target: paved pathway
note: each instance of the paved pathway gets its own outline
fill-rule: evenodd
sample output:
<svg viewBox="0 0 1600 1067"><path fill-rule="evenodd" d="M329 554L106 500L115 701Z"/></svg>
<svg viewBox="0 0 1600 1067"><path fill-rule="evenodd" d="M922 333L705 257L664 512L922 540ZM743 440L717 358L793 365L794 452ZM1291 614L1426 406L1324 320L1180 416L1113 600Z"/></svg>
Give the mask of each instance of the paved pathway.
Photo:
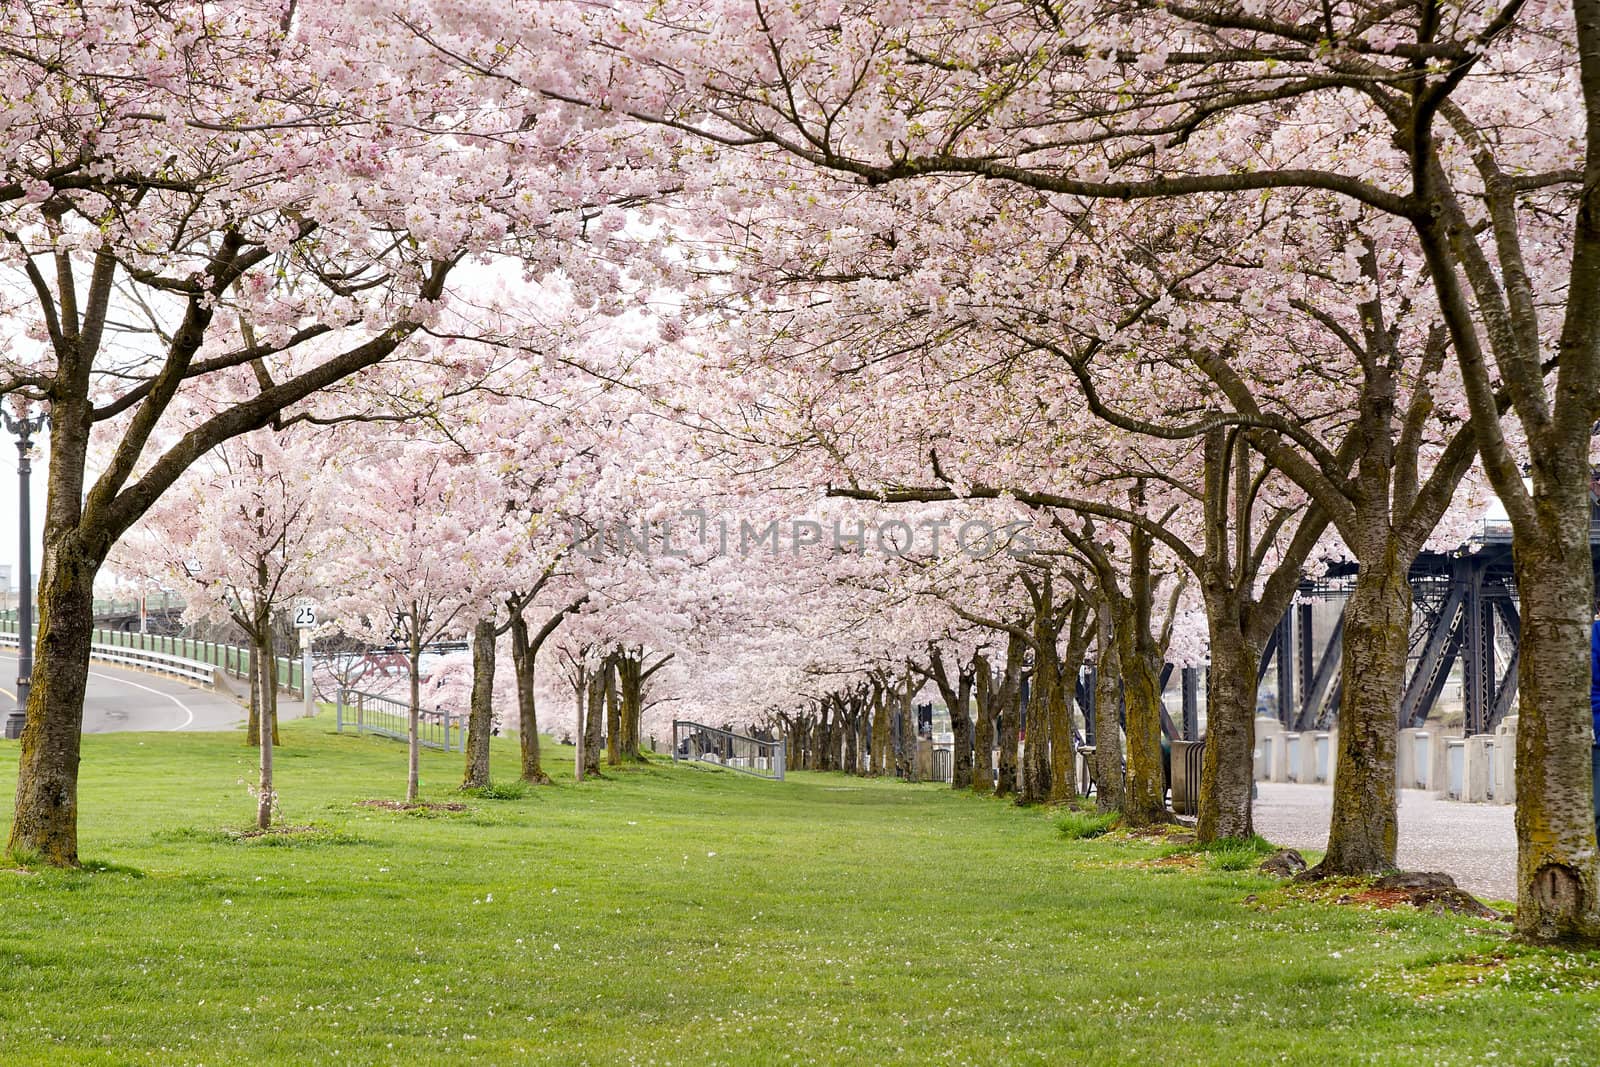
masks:
<svg viewBox="0 0 1600 1067"><path fill-rule="evenodd" d="M83 723L84 732L189 730L198 731L231 729L246 716L239 702L227 695L158 674L121 668L98 661L91 661ZM14 651L0 651L0 706L0 718L15 706L14 687L18 660Z"/></svg>
<svg viewBox="0 0 1600 1067"><path fill-rule="evenodd" d="M1400 800L1398 863L1405 870L1443 871L1453 876L1460 888L1486 899L1515 900L1516 849L1512 805L1474 804L1438 800L1428 791L1403 789ZM1323 849L1326 845L1332 793L1330 786L1260 782L1254 818L1258 833L1274 843L1291 847Z"/></svg>

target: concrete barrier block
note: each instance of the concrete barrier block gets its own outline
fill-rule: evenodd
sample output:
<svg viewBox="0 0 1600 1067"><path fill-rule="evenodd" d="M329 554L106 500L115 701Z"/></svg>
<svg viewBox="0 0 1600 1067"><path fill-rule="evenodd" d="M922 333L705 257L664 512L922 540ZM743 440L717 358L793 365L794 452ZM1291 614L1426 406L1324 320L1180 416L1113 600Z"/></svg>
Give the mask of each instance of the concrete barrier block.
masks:
<svg viewBox="0 0 1600 1067"><path fill-rule="evenodd" d="M1472 735L1463 739L1463 766L1460 799L1473 803L1483 803L1489 799L1490 787L1490 751L1488 735Z"/></svg>
<svg viewBox="0 0 1600 1067"><path fill-rule="evenodd" d="M1401 730L1397 743L1397 783L1401 788L1420 789L1428 788L1433 764L1434 735L1432 731L1421 729Z"/></svg>
<svg viewBox="0 0 1600 1067"><path fill-rule="evenodd" d="M1443 768L1440 777L1444 787L1438 793L1443 799L1460 800L1464 797L1466 768L1465 761L1466 740L1460 737L1446 737L1442 746L1443 754Z"/></svg>
<svg viewBox="0 0 1600 1067"><path fill-rule="evenodd" d="M1449 762L1452 742L1461 742L1461 737L1444 734L1442 731L1431 731L1429 772L1425 788L1441 796L1445 795L1449 792L1450 778Z"/></svg>
<svg viewBox="0 0 1600 1067"><path fill-rule="evenodd" d="M1257 717L1254 722L1255 734L1254 765L1254 776L1256 781L1278 780L1272 777L1273 765L1273 738L1282 732L1281 724L1275 719L1267 717Z"/></svg>
<svg viewBox="0 0 1600 1067"><path fill-rule="evenodd" d="M1288 781L1303 782L1307 780L1305 776L1307 763L1303 738L1307 736L1297 732L1287 732L1283 735L1285 758L1285 776Z"/></svg>
<svg viewBox="0 0 1600 1067"><path fill-rule="evenodd" d="M1496 729L1495 761L1497 770L1494 802L1502 804L1514 804L1516 799L1516 747L1518 716L1512 715L1506 717Z"/></svg>
<svg viewBox="0 0 1600 1067"><path fill-rule="evenodd" d="M1411 731L1401 730L1397 740L1395 767L1397 788L1415 788L1416 770L1416 759L1415 748L1412 742Z"/></svg>
<svg viewBox="0 0 1600 1067"><path fill-rule="evenodd" d="M1271 759L1270 782L1289 782L1289 766L1288 739L1286 734L1278 733L1270 737Z"/></svg>

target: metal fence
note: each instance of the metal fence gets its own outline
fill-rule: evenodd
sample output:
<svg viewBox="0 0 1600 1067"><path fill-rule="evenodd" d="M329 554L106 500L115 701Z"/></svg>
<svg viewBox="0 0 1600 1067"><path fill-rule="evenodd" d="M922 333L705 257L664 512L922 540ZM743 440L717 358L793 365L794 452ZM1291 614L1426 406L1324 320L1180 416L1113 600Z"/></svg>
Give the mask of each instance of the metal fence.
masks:
<svg viewBox="0 0 1600 1067"><path fill-rule="evenodd" d="M406 700L342 687L338 692L336 703L336 732L343 732L348 724L357 734L370 733L405 741L409 735L409 705ZM424 710L418 713L418 737L420 746L449 751L463 751L465 742L462 718L458 713L444 709Z"/></svg>
<svg viewBox="0 0 1600 1067"><path fill-rule="evenodd" d="M673 762L690 761L713 764L751 775L782 781L785 773L785 742L781 736L768 741L689 721L673 722Z"/></svg>
<svg viewBox="0 0 1600 1067"><path fill-rule="evenodd" d="M139 668L210 685L214 684L216 668L207 663L175 655L109 644L97 641L91 644L91 658ZM0 646L16 647L20 644L16 634L0 632Z"/></svg>
<svg viewBox="0 0 1600 1067"><path fill-rule="evenodd" d="M95 628L91 639L98 658L145 665L132 656L131 652L147 652L190 661L209 668L213 667L234 678L243 679L249 676L251 649L228 644L182 637L106 628ZM303 672L300 660L288 657L277 657L279 687L296 696L303 696ZM19 624L14 617L0 619L0 636L11 635L13 645ZM101 655L101 650L126 650L113 655ZM195 680L211 681L209 669L204 678Z"/></svg>

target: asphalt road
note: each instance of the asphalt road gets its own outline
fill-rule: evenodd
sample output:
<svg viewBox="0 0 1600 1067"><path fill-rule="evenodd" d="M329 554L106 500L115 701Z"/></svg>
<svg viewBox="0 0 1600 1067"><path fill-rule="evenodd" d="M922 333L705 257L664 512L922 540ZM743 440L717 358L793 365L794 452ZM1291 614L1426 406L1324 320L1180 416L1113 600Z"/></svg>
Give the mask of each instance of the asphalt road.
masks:
<svg viewBox="0 0 1600 1067"><path fill-rule="evenodd" d="M91 663L85 705L83 727L85 733L120 731L217 731L231 729L245 717L245 710L232 697L162 675L123 668L96 661ZM8 713L15 706L16 652L0 650L0 708Z"/></svg>

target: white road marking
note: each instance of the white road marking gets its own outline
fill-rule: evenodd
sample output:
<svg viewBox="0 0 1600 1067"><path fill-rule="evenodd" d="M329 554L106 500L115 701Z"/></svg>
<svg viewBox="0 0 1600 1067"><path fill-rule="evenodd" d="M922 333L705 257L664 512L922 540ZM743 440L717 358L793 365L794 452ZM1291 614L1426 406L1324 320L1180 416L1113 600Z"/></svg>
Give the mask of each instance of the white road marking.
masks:
<svg viewBox="0 0 1600 1067"><path fill-rule="evenodd" d="M162 697L171 701L185 714L184 723L170 729L174 732L187 728L194 722L195 714L185 703L173 695L127 679L91 670L88 676L131 686ZM16 660L18 654L14 652L0 652L0 657ZM4 692L15 700L15 694L0 687L0 692Z"/></svg>
<svg viewBox="0 0 1600 1067"><path fill-rule="evenodd" d="M89 671L90 676L131 686L162 697L172 701L187 716L182 724L172 728L173 732L181 730L192 724L195 718L194 713L190 708L174 695L125 679L93 671Z"/></svg>

